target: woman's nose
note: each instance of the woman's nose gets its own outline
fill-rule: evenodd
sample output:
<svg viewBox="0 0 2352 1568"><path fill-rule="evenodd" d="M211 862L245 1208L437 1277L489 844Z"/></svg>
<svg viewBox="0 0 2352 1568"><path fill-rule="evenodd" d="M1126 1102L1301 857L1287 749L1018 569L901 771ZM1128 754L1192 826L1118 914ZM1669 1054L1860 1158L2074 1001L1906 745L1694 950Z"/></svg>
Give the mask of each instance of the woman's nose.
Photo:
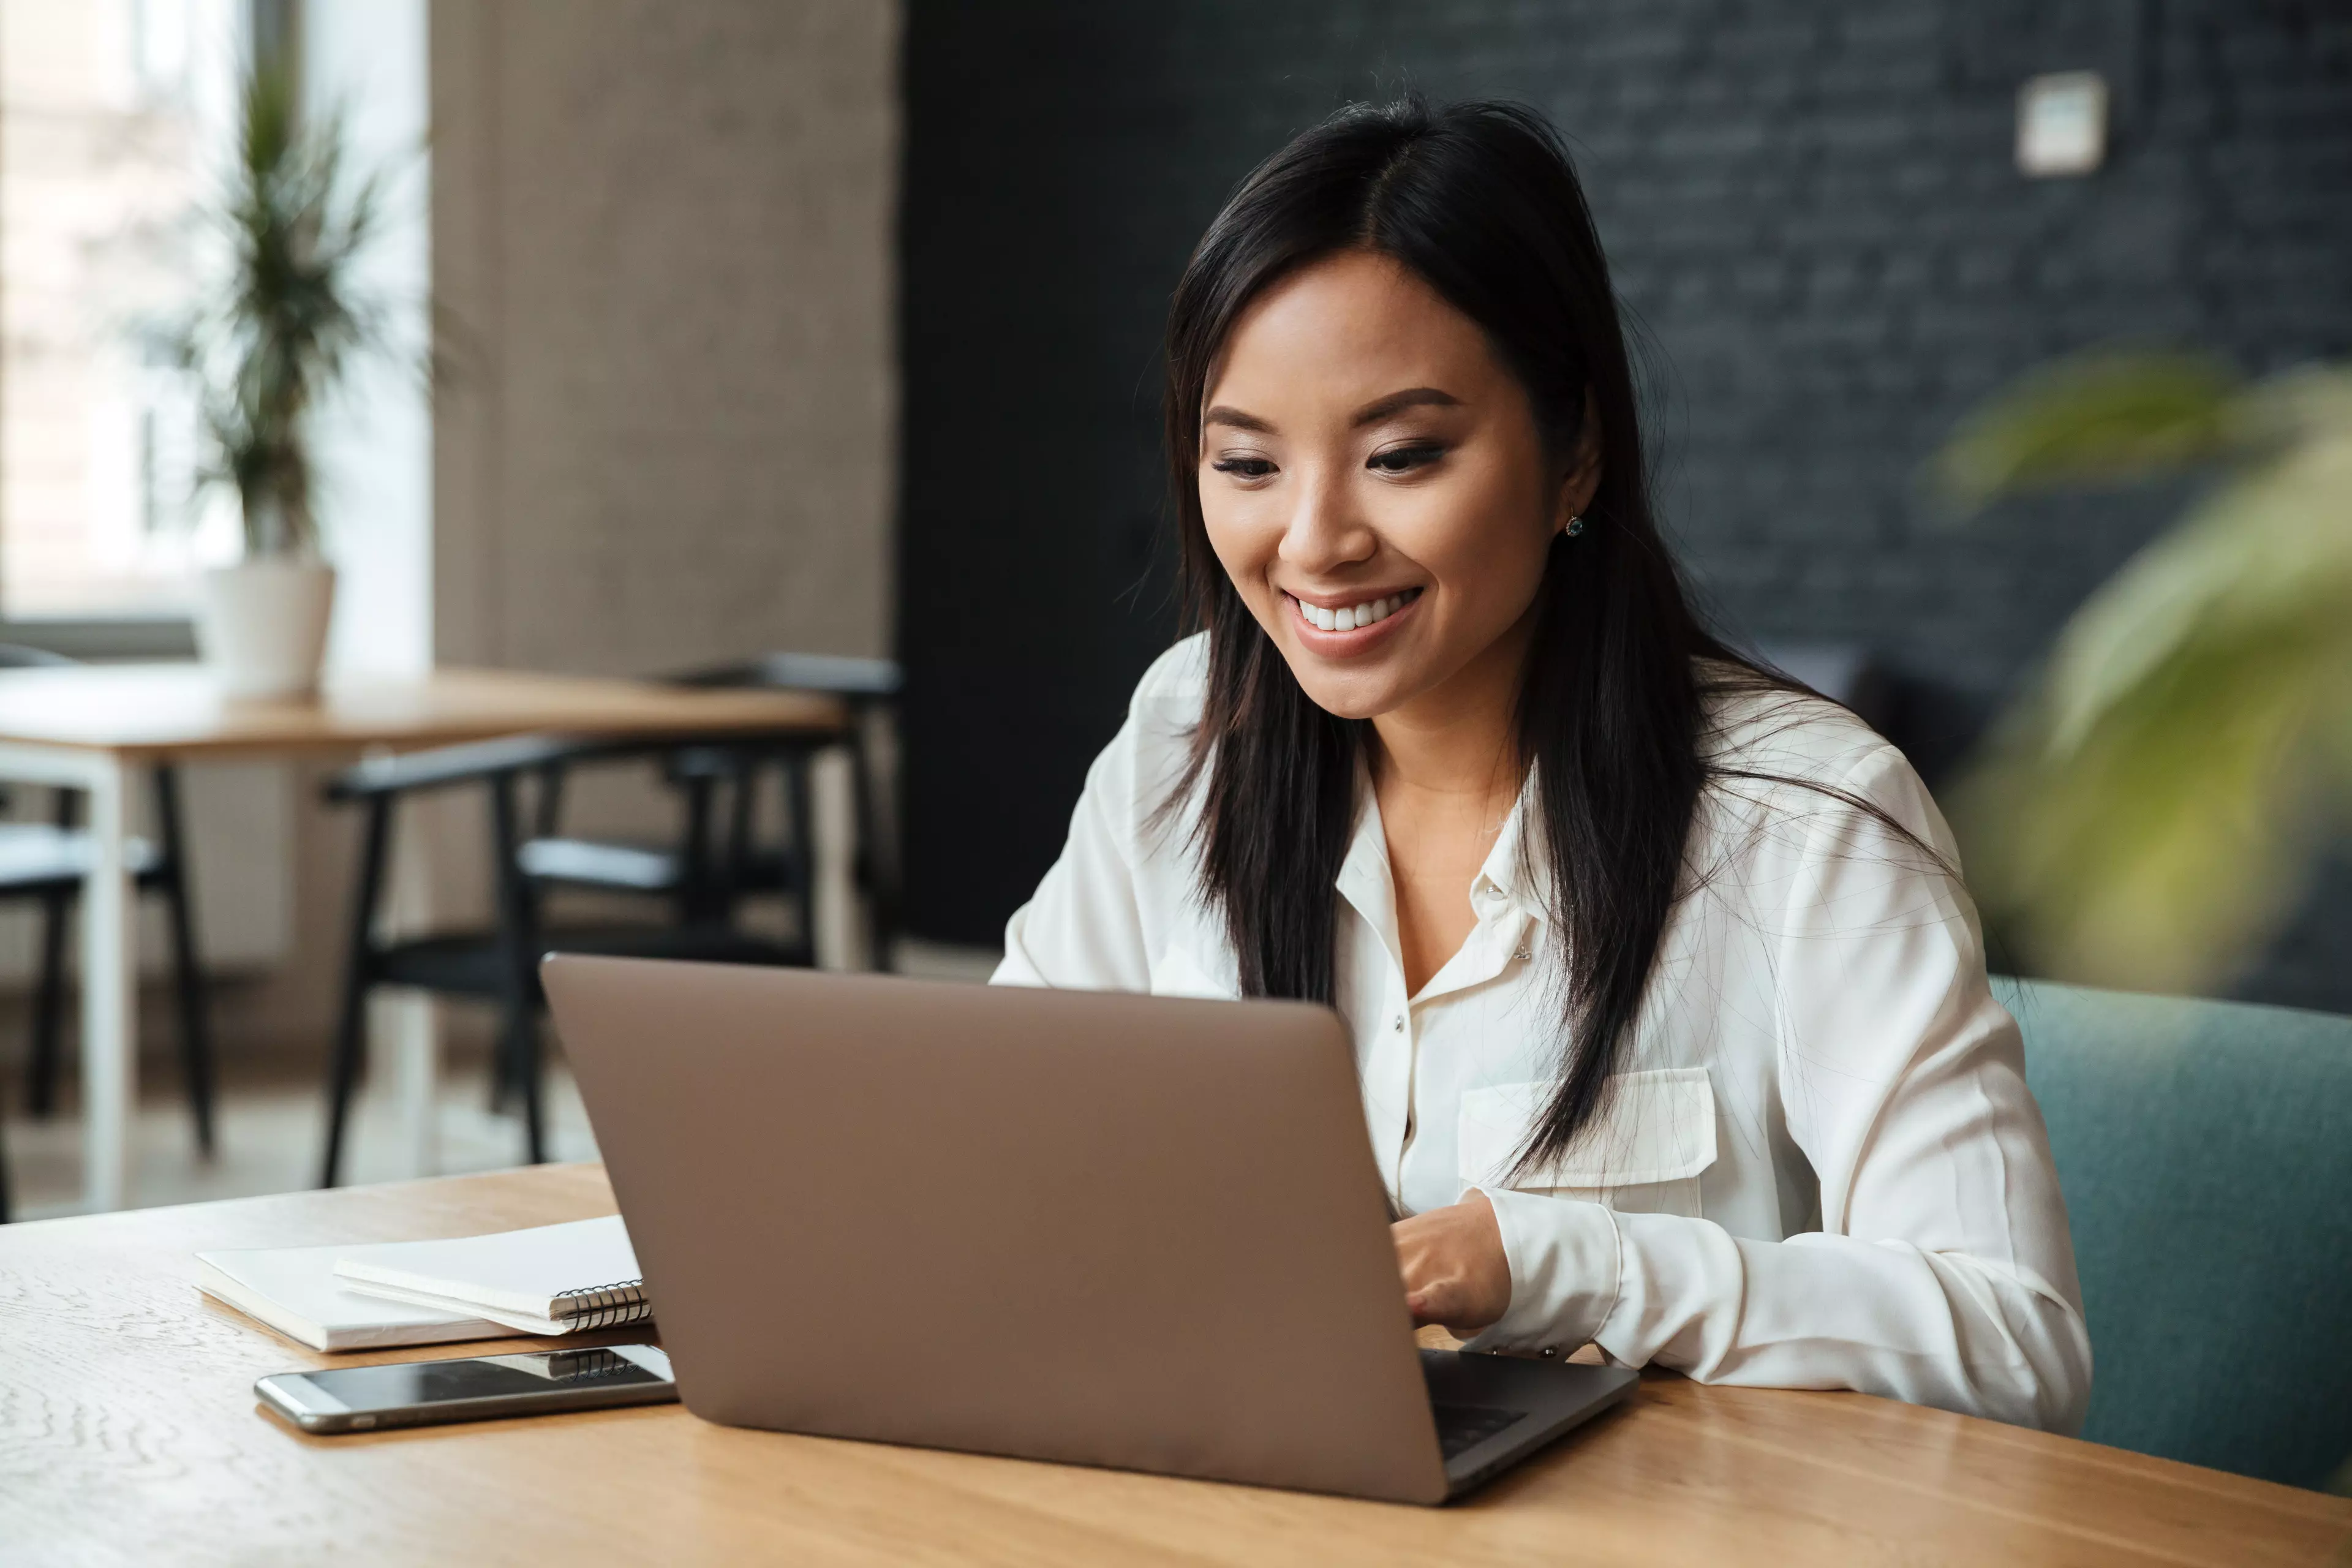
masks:
<svg viewBox="0 0 2352 1568"><path fill-rule="evenodd" d="M1341 472L1319 466L1300 476L1302 481L1294 488L1296 501L1286 524L1278 552L1286 563L1308 573L1320 573L1369 559L1377 548L1377 537L1353 504L1353 498Z"/></svg>

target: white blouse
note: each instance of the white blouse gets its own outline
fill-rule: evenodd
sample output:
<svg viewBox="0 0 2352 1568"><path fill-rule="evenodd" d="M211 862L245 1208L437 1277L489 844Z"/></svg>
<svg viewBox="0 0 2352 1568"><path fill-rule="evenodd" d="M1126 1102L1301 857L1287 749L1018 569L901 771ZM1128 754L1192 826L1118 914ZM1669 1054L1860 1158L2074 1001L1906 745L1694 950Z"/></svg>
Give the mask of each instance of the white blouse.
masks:
<svg viewBox="0 0 2352 1568"><path fill-rule="evenodd" d="M1975 915L1962 889L1867 813L1809 789L1726 780L1710 788L1694 828L1690 889L1668 924L1643 1010L1600 1115L1563 1158L1513 1180L1508 1166L1559 1073L1566 1026L1546 942L1546 879L1521 861L1532 797L1525 790L1470 890L1475 930L1417 994L1407 996L1384 833L1368 779L1339 875L1334 1003L1352 1033L1374 1156L1401 1214L1450 1205L1476 1186L1493 1202L1511 1273L1510 1308L1471 1348L1561 1351L1592 1341L1618 1364L1662 1363L1708 1383L1856 1390L2068 1433L2081 1425L2092 1365L2066 1217L2014 1023L1990 994ZM1201 901L1189 841L1198 797L1160 819L1202 707L1206 643L1194 637L1159 658L1138 687L1127 722L1092 767L1062 856L1009 924L998 983L1215 996L1238 995L1237 961L1218 919ZM1841 709L1815 700L1767 695L1723 699L1713 716L1712 758L1745 770L1804 778L1874 804L1950 858L1951 837L1931 798L1900 753Z"/></svg>

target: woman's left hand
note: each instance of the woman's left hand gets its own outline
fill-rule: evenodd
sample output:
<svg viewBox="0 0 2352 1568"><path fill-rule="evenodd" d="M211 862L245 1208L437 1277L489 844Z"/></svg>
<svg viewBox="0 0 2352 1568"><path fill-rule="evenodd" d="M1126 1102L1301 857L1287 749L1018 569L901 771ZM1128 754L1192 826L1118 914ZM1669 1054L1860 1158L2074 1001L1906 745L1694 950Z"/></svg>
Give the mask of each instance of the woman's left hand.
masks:
<svg viewBox="0 0 2352 1568"><path fill-rule="evenodd" d="M1438 1324L1465 1339L1499 1320L1510 1308L1511 1286L1508 1264L1493 1207L1484 1193L1474 1189L1454 1205L1417 1215L1391 1225L1409 1308L1417 1325Z"/></svg>

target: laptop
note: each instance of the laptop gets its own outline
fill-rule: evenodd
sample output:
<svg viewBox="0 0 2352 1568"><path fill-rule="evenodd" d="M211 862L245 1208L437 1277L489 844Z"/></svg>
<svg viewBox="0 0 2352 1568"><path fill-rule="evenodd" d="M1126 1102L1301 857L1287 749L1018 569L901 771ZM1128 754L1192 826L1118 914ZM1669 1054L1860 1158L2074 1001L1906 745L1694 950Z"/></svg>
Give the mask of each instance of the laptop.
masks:
<svg viewBox="0 0 2352 1568"><path fill-rule="evenodd" d="M956 984L774 968L556 955L541 966L546 990L637 1255L685 1405L715 1423L1432 1504L1460 1496L1629 1395L1635 1373L1562 1362L1420 1349L1413 1339L1344 1026L1325 1007Z"/></svg>

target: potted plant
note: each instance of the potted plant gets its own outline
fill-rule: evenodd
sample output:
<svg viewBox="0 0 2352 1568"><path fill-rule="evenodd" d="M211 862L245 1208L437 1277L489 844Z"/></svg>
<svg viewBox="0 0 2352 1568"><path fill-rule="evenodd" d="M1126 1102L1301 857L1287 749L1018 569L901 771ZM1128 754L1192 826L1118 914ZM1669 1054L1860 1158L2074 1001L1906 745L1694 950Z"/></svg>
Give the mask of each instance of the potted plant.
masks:
<svg viewBox="0 0 2352 1568"><path fill-rule="evenodd" d="M334 589L334 572L320 552L308 420L357 355L386 348L386 309L358 288L354 268L381 228L381 174L353 178L347 167L343 117L333 112L305 122L296 75L282 59L257 61L242 84L236 147L220 195L201 216L226 239L229 262L208 300L168 336L179 363L197 379L208 458L202 479L234 485L241 502L243 556L236 563L205 572L198 589L198 644L226 696L256 699L301 696L317 688Z"/></svg>
<svg viewBox="0 0 2352 1568"><path fill-rule="evenodd" d="M2096 352L2046 368L1976 412L1939 458L1942 488L1968 509L2030 489L2201 475L2209 483L2185 516L2094 595L2068 625L2039 681L1998 730L1955 803L1979 896L2032 965L2057 977L2144 989L2200 989L2228 980L2292 912L2330 844L2352 826L2352 367L2311 366L2251 384L2216 362L2184 354Z"/></svg>

